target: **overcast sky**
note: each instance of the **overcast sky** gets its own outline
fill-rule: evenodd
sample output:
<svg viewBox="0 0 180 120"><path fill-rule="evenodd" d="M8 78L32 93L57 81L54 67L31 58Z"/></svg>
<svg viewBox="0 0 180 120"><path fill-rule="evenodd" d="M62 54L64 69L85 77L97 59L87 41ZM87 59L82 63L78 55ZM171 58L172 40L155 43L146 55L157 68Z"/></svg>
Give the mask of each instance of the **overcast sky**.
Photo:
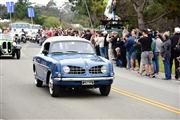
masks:
<svg viewBox="0 0 180 120"><path fill-rule="evenodd" d="M29 0L30 2L40 4L45 5L50 1L48 0ZM68 2L68 0L54 0L57 4L59 6L63 5L65 2ZM4 4L8 1L18 2L16 1L18 0L0 0L0 4Z"/></svg>

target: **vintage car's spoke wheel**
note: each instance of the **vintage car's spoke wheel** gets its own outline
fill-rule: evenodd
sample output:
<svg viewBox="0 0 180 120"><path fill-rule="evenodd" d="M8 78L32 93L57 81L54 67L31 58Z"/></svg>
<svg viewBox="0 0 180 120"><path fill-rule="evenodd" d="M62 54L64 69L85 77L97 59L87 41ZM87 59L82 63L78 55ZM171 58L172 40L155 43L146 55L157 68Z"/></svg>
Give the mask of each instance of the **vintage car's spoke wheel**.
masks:
<svg viewBox="0 0 180 120"><path fill-rule="evenodd" d="M100 90L101 95L104 96L108 96L110 92L111 86L112 85L105 85L107 86L102 86L99 88Z"/></svg>
<svg viewBox="0 0 180 120"><path fill-rule="evenodd" d="M17 59L20 59L20 55L21 53L19 49L18 51L17 49L16 54Z"/></svg>
<svg viewBox="0 0 180 120"><path fill-rule="evenodd" d="M52 97L58 97L59 91L58 86L54 85L53 81L51 77L51 76L50 74L49 81L49 85L48 83L49 88L49 92Z"/></svg>

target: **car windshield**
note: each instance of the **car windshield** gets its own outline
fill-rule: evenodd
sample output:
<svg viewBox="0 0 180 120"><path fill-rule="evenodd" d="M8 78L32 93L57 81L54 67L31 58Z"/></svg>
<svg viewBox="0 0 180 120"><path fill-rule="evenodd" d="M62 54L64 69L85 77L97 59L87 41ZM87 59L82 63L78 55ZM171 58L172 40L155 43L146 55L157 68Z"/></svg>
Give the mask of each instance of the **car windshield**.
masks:
<svg viewBox="0 0 180 120"><path fill-rule="evenodd" d="M94 54L94 50L92 46L90 46L92 45L86 42L77 41L73 42L75 41L64 41L62 42L56 42L52 44L50 49L50 53L87 53Z"/></svg>
<svg viewBox="0 0 180 120"><path fill-rule="evenodd" d="M12 36L9 34L0 34L0 40L12 40Z"/></svg>
<svg viewBox="0 0 180 120"><path fill-rule="evenodd" d="M12 28L15 29L30 29L30 25L29 24L21 23L14 23L16 24L12 24Z"/></svg>
<svg viewBox="0 0 180 120"><path fill-rule="evenodd" d="M39 29L43 28L39 25L32 25L32 27L31 25L32 29Z"/></svg>

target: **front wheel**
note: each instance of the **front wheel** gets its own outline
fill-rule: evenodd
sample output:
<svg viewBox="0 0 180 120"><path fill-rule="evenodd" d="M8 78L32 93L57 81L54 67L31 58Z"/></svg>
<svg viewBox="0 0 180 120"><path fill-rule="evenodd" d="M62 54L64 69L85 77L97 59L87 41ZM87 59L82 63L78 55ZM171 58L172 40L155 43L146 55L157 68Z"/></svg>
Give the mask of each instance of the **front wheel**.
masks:
<svg viewBox="0 0 180 120"><path fill-rule="evenodd" d="M48 86L49 86L49 92L52 97L58 97L59 93L59 89L57 85L54 85L54 83L51 75L50 74Z"/></svg>
<svg viewBox="0 0 180 120"><path fill-rule="evenodd" d="M101 86L99 89L102 96L108 96L110 92L111 88L111 85L107 85L105 86Z"/></svg>

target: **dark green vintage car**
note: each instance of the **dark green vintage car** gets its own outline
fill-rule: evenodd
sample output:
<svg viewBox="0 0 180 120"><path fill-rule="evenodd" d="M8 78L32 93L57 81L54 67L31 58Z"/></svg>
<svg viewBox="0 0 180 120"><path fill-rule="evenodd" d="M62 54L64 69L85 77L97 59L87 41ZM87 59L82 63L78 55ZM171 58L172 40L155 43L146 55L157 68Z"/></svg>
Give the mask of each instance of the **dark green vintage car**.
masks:
<svg viewBox="0 0 180 120"><path fill-rule="evenodd" d="M17 57L15 58L20 59L21 53L21 46L15 42L13 41L13 37L9 34L0 34L0 57L3 56L12 56L13 58Z"/></svg>

